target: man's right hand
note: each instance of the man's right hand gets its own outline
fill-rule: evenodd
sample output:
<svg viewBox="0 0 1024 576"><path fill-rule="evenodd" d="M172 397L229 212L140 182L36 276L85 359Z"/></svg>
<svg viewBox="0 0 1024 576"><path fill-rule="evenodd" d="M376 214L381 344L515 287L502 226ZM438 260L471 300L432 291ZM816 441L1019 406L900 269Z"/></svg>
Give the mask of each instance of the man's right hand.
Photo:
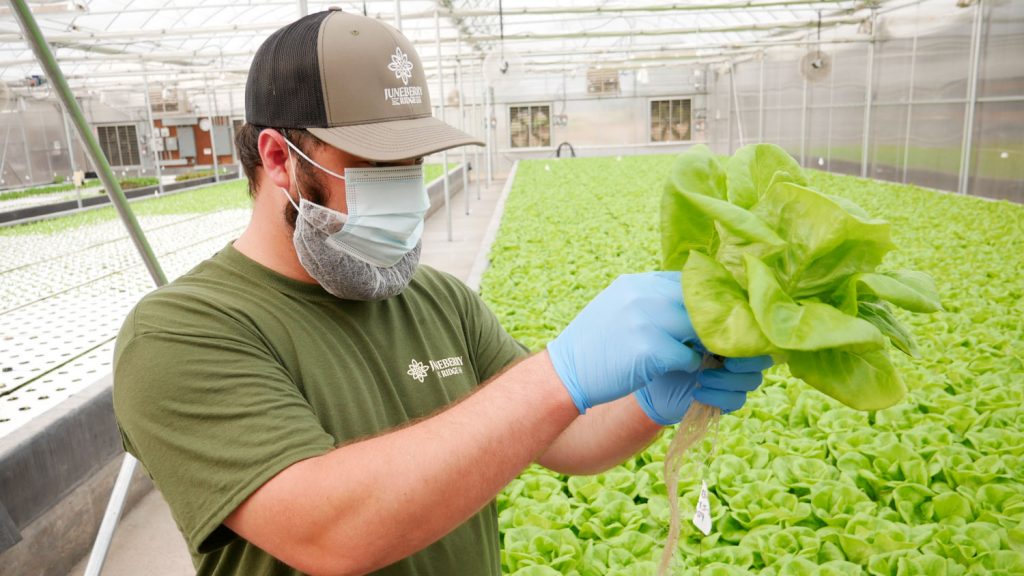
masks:
<svg viewBox="0 0 1024 576"><path fill-rule="evenodd" d="M547 349L555 370L581 414L593 406L623 397L669 371L694 372L699 368L702 356L682 343L697 340L683 303L679 272L656 272L621 276L589 303L560 335L549 344Z"/></svg>

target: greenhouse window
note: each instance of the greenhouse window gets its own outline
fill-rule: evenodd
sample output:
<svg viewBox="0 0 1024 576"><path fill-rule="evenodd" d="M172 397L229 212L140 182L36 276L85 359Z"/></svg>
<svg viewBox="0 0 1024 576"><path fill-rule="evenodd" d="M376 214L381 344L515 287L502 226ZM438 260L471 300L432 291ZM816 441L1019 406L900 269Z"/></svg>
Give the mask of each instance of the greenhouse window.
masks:
<svg viewBox="0 0 1024 576"><path fill-rule="evenodd" d="M525 106L510 106L509 111L509 129L512 148L524 148L547 147L551 146L550 123L550 105L527 105Z"/></svg>
<svg viewBox="0 0 1024 576"><path fill-rule="evenodd" d="M123 125L97 126L97 134L100 145L111 166L137 166L141 164L136 126L131 124Z"/></svg>
<svg viewBox="0 0 1024 576"><path fill-rule="evenodd" d="M598 67L587 69L587 83L588 93L593 94L619 94L620 89L619 76L619 70Z"/></svg>
<svg viewBox="0 0 1024 576"><path fill-rule="evenodd" d="M687 141L691 140L691 99L669 99L667 100L652 100L650 106L650 142L660 142Z"/></svg>

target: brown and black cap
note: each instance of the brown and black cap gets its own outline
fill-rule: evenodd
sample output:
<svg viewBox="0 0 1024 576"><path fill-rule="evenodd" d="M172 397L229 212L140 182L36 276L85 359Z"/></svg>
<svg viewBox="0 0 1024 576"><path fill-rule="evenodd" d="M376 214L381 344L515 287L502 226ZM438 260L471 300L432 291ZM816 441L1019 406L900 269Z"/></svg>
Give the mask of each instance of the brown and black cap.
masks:
<svg viewBox="0 0 1024 576"><path fill-rule="evenodd" d="M466 144L484 145L479 140L433 117L426 79L419 57L410 41L396 29L375 19L331 9L304 17L272 34L259 48L250 67L245 94L246 121L252 125L280 128L303 128L328 144L354 155L374 161L392 161L418 157Z"/></svg>

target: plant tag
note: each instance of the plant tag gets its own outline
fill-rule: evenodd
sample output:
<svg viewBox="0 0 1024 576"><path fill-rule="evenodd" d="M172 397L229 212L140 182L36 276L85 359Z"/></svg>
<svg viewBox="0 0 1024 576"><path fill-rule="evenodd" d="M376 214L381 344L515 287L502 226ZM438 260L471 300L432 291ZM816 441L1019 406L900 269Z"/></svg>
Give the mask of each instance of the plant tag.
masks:
<svg viewBox="0 0 1024 576"><path fill-rule="evenodd" d="M706 481L702 481L702 485L700 494L695 513L692 520L693 524L706 536L710 534L712 526L710 510L710 505L707 488Z"/></svg>

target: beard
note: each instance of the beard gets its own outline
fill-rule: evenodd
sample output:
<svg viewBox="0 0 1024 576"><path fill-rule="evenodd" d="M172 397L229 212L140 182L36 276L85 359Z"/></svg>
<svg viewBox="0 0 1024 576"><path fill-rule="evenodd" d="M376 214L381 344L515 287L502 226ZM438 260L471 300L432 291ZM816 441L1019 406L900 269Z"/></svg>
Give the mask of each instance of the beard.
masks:
<svg viewBox="0 0 1024 576"><path fill-rule="evenodd" d="M342 300L377 301L386 299L400 294L410 282L418 265L422 245L421 241L394 265L385 267L378 266L328 245L328 238L339 231L344 225L344 216L324 206L328 195L319 176L304 168L296 171L296 181L302 201L315 204L304 211L305 217L300 222L298 212L291 202L287 203L283 213L285 219L293 229L293 244L300 263L310 276L328 292Z"/></svg>
<svg viewBox="0 0 1024 576"><path fill-rule="evenodd" d="M324 206L328 198L328 194L325 186L315 171L306 166L305 160L297 158L295 174L295 181L299 197L318 205ZM289 227L294 231L299 212L292 203L288 202L283 210L282 215ZM297 204L300 198L295 198Z"/></svg>

